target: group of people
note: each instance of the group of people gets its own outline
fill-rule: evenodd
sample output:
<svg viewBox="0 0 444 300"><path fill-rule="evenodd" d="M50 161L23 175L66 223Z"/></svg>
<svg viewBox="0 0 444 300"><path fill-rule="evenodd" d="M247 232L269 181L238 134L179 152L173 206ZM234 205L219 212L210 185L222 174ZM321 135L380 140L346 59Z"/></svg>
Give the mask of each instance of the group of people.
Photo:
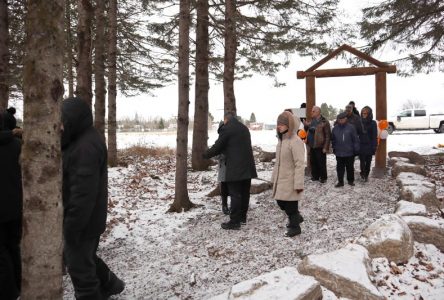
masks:
<svg viewBox="0 0 444 300"><path fill-rule="evenodd" d="M310 122L304 122L305 128L307 132L307 145L310 155L311 180L325 183L327 179L326 155L330 150L330 144L337 161L336 169L338 181L334 187L343 187L345 173L349 185L354 186L355 182L354 173L354 167L355 157L359 157L360 163L360 175L363 181L367 182L370 173L372 158L376 152L377 146L377 125L373 117L372 109L368 106L363 107L360 114L358 112L353 101L352 101L345 107L345 111L339 114L332 130L329 122L321 114L321 109L315 105L312 109L311 114L312 118Z"/></svg>
<svg viewBox="0 0 444 300"><path fill-rule="evenodd" d="M311 109L311 121L303 120L302 125L299 118L293 115L291 110L286 110L277 117L277 138L276 157L271 180L273 184L272 197L288 217L286 236L292 237L301 233L300 225L304 220L299 211L299 203L303 198L305 166L305 148L309 153L309 166L311 170L311 180L325 183L328 177L327 173L326 156L332 147L337 163L337 182L335 187L343 187L345 173L349 185L354 186L354 165L355 157L359 156L360 164L360 174L363 181L368 181L372 159L377 147L377 126L373 118L372 109L366 105L359 114L352 100L346 107L344 112L339 114L332 130L328 120L322 116L320 107L315 106ZM251 179L257 177L253 155L249 130L246 126L239 122L234 113L228 111L224 117L224 121L218 129L219 136L214 145L205 152L204 158L216 157L219 161L219 178L223 213L230 216L229 221L221 224L222 229L240 230L242 224L246 224L250 193ZM307 134L302 139L298 133L299 129L304 129ZM231 197L231 207L228 207L227 197Z"/></svg>
<svg viewBox="0 0 444 300"><path fill-rule="evenodd" d="M62 107L61 143L63 162L63 170L62 193L64 212L63 225L63 237L64 241L63 262L72 280L76 299L82 299L101 300L122 292L125 286L124 282L115 275L97 255L97 250L101 234L105 231L107 215L108 197L108 191L107 150L104 138L93 126L93 119L91 109L86 102L78 98L71 98L63 101ZM21 172L19 159L21 146L20 136L22 132L10 118L11 111L0 113L0 183L2 191L0 217L0 300L14 300L19 297L21 288L21 262L20 247L22 227L22 189Z"/></svg>

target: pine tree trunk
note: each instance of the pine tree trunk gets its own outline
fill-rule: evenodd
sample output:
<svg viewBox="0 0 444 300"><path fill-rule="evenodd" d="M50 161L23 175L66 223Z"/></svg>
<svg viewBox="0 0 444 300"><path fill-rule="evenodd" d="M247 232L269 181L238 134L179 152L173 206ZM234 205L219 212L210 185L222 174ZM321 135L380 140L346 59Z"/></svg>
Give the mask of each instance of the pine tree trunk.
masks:
<svg viewBox="0 0 444 300"><path fill-rule="evenodd" d="M195 107L193 132L192 151L192 166L193 170L207 170L210 160L203 159L202 155L208 147L208 102L209 80L208 63L209 65L209 42L208 25L209 21L208 10L209 9L208 0L197 0L197 14L196 37L196 70L195 93Z"/></svg>
<svg viewBox="0 0 444 300"><path fill-rule="evenodd" d="M68 89L68 97L74 97L74 85L73 62L73 50L74 46L72 40L72 36L71 25L72 27L71 18L71 0L65 0L65 18L66 26L65 24L66 30L66 67L67 71Z"/></svg>
<svg viewBox="0 0 444 300"><path fill-rule="evenodd" d="M77 69L77 78L76 95L89 104L89 106L92 106L92 76L91 47L91 32L93 12L93 8L89 0L78 0L78 22L77 31L78 47L77 58L78 62Z"/></svg>
<svg viewBox="0 0 444 300"><path fill-rule="evenodd" d="M236 103L234 91L234 75L236 59L237 44L236 29L236 5L235 0L225 0L225 44L224 67L223 85L224 93L224 111L227 112L227 111L236 112Z"/></svg>
<svg viewBox="0 0 444 300"><path fill-rule="evenodd" d="M117 93L116 88L116 73L117 71L116 66L117 44L117 0L110 0L109 9L109 34L108 57L108 131L108 162L111 167L115 167L117 164L117 149L116 126L117 128L116 119L116 97Z"/></svg>
<svg viewBox="0 0 444 300"><path fill-rule="evenodd" d="M9 94L9 64L9 49L8 12L8 5L7 0L0 0L0 112L7 108L8 104Z"/></svg>
<svg viewBox="0 0 444 300"><path fill-rule="evenodd" d="M169 210L171 212L179 212L190 210L194 205L189 199L187 187L187 158L189 111L189 54L190 50L189 41L190 19L190 0L180 0L179 38L179 44L178 83L179 87L178 94L179 99L178 108L177 133L176 160L175 189L175 199Z"/></svg>
<svg viewBox="0 0 444 300"><path fill-rule="evenodd" d="M100 132L104 138L105 134L105 99L106 95L105 80L104 52L105 46L105 5L104 0L96 0L96 7L95 11L96 21L95 48L94 64L95 86L95 95L94 112L95 116L94 121L95 128Z"/></svg>
<svg viewBox="0 0 444 300"><path fill-rule="evenodd" d="M61 164L60 127L61 122L60 107L64 91L63 83L64 21L64 0L41 1L33 0L27 0L27 7L25 59L24 64L24 142L22 150L23 197L24 201L23 221L22 262L23 271L21 299L62 299L62 219Z"/></svg>

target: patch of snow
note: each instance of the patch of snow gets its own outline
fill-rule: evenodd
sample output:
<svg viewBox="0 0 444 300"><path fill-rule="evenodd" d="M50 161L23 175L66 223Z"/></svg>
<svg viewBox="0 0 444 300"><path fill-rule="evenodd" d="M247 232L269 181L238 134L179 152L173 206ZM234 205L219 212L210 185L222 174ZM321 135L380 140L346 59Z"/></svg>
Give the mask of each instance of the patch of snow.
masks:
<svg viewBox="0 0 444 300"><path fill-rule="evenodd" d="M395 215L396 214L401 216L414 215L425 215L427 214L427 210L425 205L412 202L403 200L400 200L396 205Z"/></svg>

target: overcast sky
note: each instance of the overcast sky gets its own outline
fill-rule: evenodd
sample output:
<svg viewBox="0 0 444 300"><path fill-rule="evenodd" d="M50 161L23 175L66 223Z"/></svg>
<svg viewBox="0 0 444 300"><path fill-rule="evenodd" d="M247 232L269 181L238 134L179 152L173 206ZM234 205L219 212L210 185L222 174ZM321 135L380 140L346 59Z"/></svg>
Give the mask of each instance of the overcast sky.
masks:
<svg viewBox="0 0 444 300"><path fill-rule="evenodd" d="M286 83L286 87L274 88L272 79L259 74L249 79L238 81L234 84L238 114L244 118L249 118L253 111L257 120L261 122L274 123L277 115L285 109L299 107L301 103L305 101L305 80L296 80L296 71L305 70L322 58L315 60L294 55L288 68L278 73L278 80ZM406 78L393 74L387 74L387 102L389 115L395 113L405 101L410 100L420 101L429 109L439 109L444 111L444 75L440 73L420 74ZM324 102L338 108L343 108L350 100L354 100L358 109L368 104L371 108L375 108L375 76L367 76L326 78L316 78L316 101L318 105ZM118 95L118 108L117 115L118 119L125 117L134 117L136 113L139 117L148 119L158 117L169 118L177 115L178 98L177 93L177 84L154 91L155 96L143 95L127 98ZM212 115L218 120L222 118L223 112L223 85L212 82L209 95L209 109ZM373 1L363 0L341 0L341 6L350 19L360 19L360 8ZM326 64L320 69L343 67L349 67L346 62L339 59ZM194 84L190 89L190 118L194 117ZM382 61L388 60L393 53L383 52L376 55L375 58Z"/></svg>

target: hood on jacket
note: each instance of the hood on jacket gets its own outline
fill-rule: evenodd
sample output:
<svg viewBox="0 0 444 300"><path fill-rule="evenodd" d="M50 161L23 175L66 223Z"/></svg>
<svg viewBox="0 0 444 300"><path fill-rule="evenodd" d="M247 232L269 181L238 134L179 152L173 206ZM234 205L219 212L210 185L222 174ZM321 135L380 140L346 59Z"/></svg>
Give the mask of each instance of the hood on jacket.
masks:
<svg viewBox="0 0 444 300"><path fill-rule="evenodd" d="M373 116L372 109L368 106L366 106L362 108L361 113L361 118L365 121L369 121L373 120ZM362 112L363 110L367 110L368 112L368 114L366 118L362 117Z"/></svg>
<svg viewBox="0 0 444 300"><path fill-rule="evenodd" d="M282 136L290 138L295 133L296 133L300 126L300 120L291 113L287 111L285 111L279 115L277 120L277 124L282 123L288 126L288 131ZM276 129L279 137L282 135L278 130L279 129Z"/></svg>
<svg viewBox="0 0 444 300"><path fill-rule="evenodd" d="M73 97L75 98L68 98L62 102L62 120L64 128L62 135L62 148L64 148L68 145L89 128L93 126L93 121L92 112L90 108L86 102L79 98Z"/></svg>

